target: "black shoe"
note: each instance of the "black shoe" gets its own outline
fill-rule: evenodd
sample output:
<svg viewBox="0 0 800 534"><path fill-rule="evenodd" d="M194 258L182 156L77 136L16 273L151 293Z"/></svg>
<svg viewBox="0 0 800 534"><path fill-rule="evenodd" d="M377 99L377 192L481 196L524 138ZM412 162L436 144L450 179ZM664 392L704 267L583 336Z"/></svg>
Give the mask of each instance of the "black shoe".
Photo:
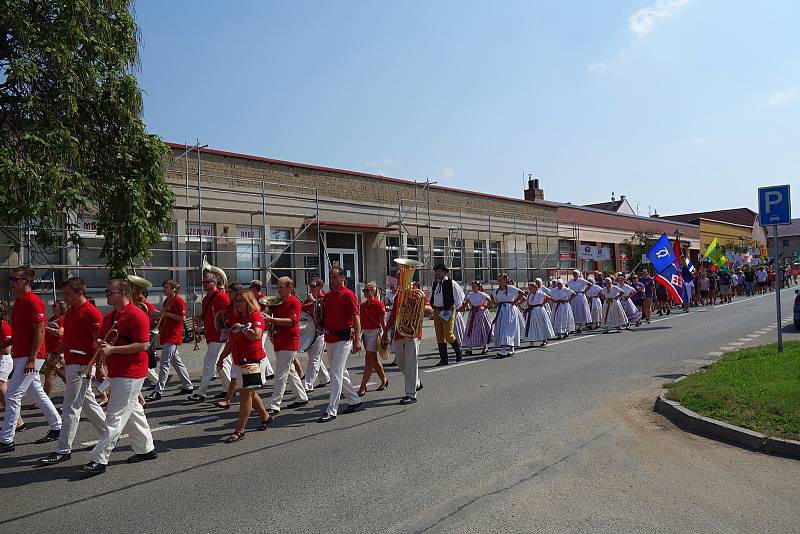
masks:
<svg viewBox="0 0 800 534"><path fill-rule="evenodd" d="M126 463L133 464L131 463L136 463L144 461L153 460L158 457L155 448L150 451L146 453L142 454L135 454L126 459Z"/></svg>
<svg viewBox="0 0 800 534"><path fill-rule="evenodd" d="M16 433L21 432L27 429L27 423L23 423L23 424L16 427L15 431Z"/></svg>
<svg viewBox="0 0 800 534"><path fill-rule="evenodd" d="M270 375L266 375L265 378L267 380L272 379L274 378L274 374L268 374Z"/></svg>
<svg viewBox="0 0 800 534"><path fill-rule="evenodd" d="M353 413L357 411L363 410L363 402L353 404L349 404L343 411L344 414L348 414Z"/></svg>
<svg viewBox="0 0 800 534"><path fill-rule="evenodd" d="M39 439L34 442L37 444L42 444L58 440L60 434L60 430L55 430L51 429L44 437Z"/></svg>
<svg viewBox="0 0 800 534"><path fill-rule="evenodd" d="M291 403L286 407L290 409L297 408L308 405L309 401L307 400L305 401L298 401Z"/></svg>
<svg viewBox="0 0 800 534"><path fill-rule="evenodd" d="M322 388L328 386L330 384L330 380L326 382L315 386L315 388Z"/></svg>
<svg viewBox="0 0 800 534"><path fill-rule="evenodd" d="M271 408L266 409L266 411L270 416L279 414L280 410L276 410Z"/></svg>
<svg viewBox="0 0 800 534"><path fill-rule="evenodd" d="M417 392L423 389L423 387L424 387L422 382L421 382L416 386L416 390Z"/></svg>
<svg viewBox="0 0 800 534"><path fill-rule="evenodd" d="M226 398L227 394L227 392L221 392L213 396L214 399L222 399Z"/></svg>
<svg viewBox="0 0 800 534"><path fill-rule="evenodd" d="M106 469L106 465L95 462L90 462L79 467L80 470L92 476L94 476L105 473Z"/></svg>
<svg viewBox="0 0 800 534"><path fill-rule="evenodd" d="M337 417L334 415L332 415L326 412L319 418L317 422L319 423L323 423L331 421L335 419Z"/></svg>
<svg viewBox="0 0 800 534"><path fill-rule="evenodd" d="M52 452L47 457L39 459L39 465L44 466L54 465L70 459L72 454L66 453Z"/></svg>
<svg viewBox="0 0 800 534"><path fill-rule="evenodd" d="M154 392L144 398L148 401L154 401L161 400L162 396L163 395L159 392L154 391Z"/></svg>
<svg viewBox="0 0 800 534"><path fill-rule="evenodd" d="M193 388L181 388L181 390L175 395L188 395L193 394Z"/></svg>
<svg viewBox="0 0 800 534"><path fill-rule="evenodd" d="M188 396L187 400L191 401L200 402L205 401L206 397L202 395L196 394L192 394Z"/></svg>
<svg viewBox="0 0 800 534"><path fill-rule="evenodd" d="M4 443L0 442L0 453L2 453L11 452L15 450L15 446L13 442L9 443Z"/></svg>
<svg viewBox="0 0 800 534"><path fill-rule="evenodd" d="M409 397L407 396L400 400L399 404L404 405L412 404L417 402L416 398Z"/></svg>
<svg viewBox="0 0 800 534"><path fill-rule="evenodd" d="M448 363L449 362L440 360L435 366L437 367L444 366L448 365Z"/></svg>

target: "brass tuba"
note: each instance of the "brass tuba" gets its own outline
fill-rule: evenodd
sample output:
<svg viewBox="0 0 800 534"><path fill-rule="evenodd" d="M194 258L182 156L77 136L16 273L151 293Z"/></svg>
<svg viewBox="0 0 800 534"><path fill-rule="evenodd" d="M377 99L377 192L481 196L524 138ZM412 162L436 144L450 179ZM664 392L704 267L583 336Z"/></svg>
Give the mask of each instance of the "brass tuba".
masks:
<svg viewBox="0 0 800 534"><path fill-rule="evenodd" d="M419 261L402 258L398 258L393 261L399 266L400 274L397 303L394 308L396 332L406 339L416 338L419 334L422 324L425 307L425 294L420 290L412 287L414 271L423 264Z"/></svg>
<svg viewBox="0 0 800 534"><path fill-rule="evenodd" d="M218 279L222 284L225 289L228 285L228 280L225 272L220 268L212 265L207 261L207 257L204 255L202 262L202 271L207 271L216 275Z"/></svg>
<svg viewBox="0 0 800 534"><path fill-rule="evenodd" d="M130 299L135 305L144 311L146 315L150 315L147 307L143 302L139 302L139 298L143 290L147 289L153 286L151 282L144 278L133 275L128 275L127 279L131 286Z"/></svg>

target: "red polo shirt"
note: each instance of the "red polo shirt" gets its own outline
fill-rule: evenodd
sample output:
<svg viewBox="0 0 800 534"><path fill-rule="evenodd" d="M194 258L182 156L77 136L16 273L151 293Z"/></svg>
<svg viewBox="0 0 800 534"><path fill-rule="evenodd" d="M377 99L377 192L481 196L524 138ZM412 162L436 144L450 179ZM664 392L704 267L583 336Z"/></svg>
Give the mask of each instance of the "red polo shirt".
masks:
<svg viewBox="0 0 800 534"><path fill-rule="evenodd" d="M11 337L11 328L8 323L8 322L4 320L0 320L0 342L7 342Z"/></svg>
<svg viewBox="0 0 800 534"><path fill-rule="evenodd" d="M335 342L342 341L332 332L338 332L353 327L353 316L358 313L358 305L354 293L346 287L344 287L337 291L332 290L325 294L323 298L324 310L324 329L329 332L325 334L325 342Z"/></svg>
<svg viewBox="0 0 800 534"><path fill-rule="evenodd" d="M103 319L101 312L87 300L77 308L69 307L65 313L64 320L63 352L66 365L76 364L87 365L94 353L96 339L93 333L100 330Z"/></svg>
<svg viewBox="0 0 800 534"><path fill-rule="evenodd" d="M215 321L215 317L218 312L226 309L230 304L230 297L223 291L216 290L208 293L203 299L201 316L203 320L206 340L209 343L216 342L220 342L220 332L216 328Z"/></svg>
<svg viewBox="0 0 800 534"><path fill-rule="evenodd" d="M384 304L378 298L373 298L371 302L363 301L359 307L362 330L366 330L379 329L381 326L379 321L380 317L386 313Z"/></svg>
<svg viewBox="0 0 800 534"><path fill-rule="evenodd" d="M14 304L12 312L12 354L14 358L29 357L31 353L34 333L33 324L45 322L46 316L46 310L42 298L30 291L18 297ZM35 359L45 359L45 345L43 341Z"/></svg>
<svg viewBox="0 0 800 534"><path fill-rule="evenodd" d="M299 348L299 318L302 308L301 302L295 295L291 295L285 302L273 308L273 317L278 318L289 318L293 320L292 326L281 326L275 325L275 334L272 340L273 346L275 351L297 351Z"/></svg>
<svg viewBox="0 0 800 534"><path fill-rule="evenodd" d="M45 349L46 353L53 352L58 346L62 338L62 336L52 334L45 330ZM64 321L64 315L62 315L51 322L58 324L57 328L63 327Z"/></svg>
<svg viewBox="0 0 800 534"><path fill-rule="evenodd" d="M162 345L167 344L181 345L183 337L183 320L175 320L169 317L164 317L159 330L159 339ZM185 316L186 310L186 306L185 301L177 295L173 298L169 298L165 311L175 314Z"/></svg>
<svg viewBox="0 0 800 534"><path fill-rule="evenodd" d="M101 332L101 338L104 338L116 321L115 326L119 334L113 346L121 346L139 342L148 342L150 337L149 320L144 312L131 302L118 312L114 308L104 316ZM109 378L128 378L137 379L146 377L148 368L148 356L146 351L130 354L114 354L107 358L106 363Z"/></svg>
<svg viewBox="0 0 800 534"><path fill-rule="evenodd" d="M243 361L253 362L262 360L265 356L261 339L251 340L246 337L243 332L236 333L231 331L229 344L234 364L241 365ZM264 318L259 311L255 311L237 321L242 324L251 323L251 328L259 328L264 329ZM262 331L262 338L264 334Z"/></svg>

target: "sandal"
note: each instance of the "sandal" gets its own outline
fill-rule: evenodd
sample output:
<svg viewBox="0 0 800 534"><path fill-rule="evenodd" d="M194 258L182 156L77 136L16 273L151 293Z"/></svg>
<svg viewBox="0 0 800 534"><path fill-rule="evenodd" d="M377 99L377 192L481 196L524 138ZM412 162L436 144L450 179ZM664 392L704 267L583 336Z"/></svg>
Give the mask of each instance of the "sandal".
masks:
<svg viewBox="0 0 800 534"><path fill-rule="evenodd" d="M387 378L383 384L375 390L378 391L382 391L386 389L388 387L389 383L389 379Z"/></svg>
<svg viewBox="0 0 800 534"><path fill-rule="evenodd" d="M242 432L238 432L238 431L232 434L225 439L225 443L234 443L239 441L243 439L246 433Z"/></svg>
<svg viewBox="0 0 800 534"><path fill-rule="evenodd" d="M363 392L360 388L357 392L357 395L360 397L364 397L366 394L366 389L363 390Z"/></svg>
<svg viewBox="0 0 800 534"><path fill-rule="evenodd" d="M215 403L215 406L221 409L228 409L231 407L230 403L228 403L224 401L219 401Z"/></svg>
<svg viewBox="0 0 800 534"><path fill-rule="evenodd" d="M269 425L270 425L274 418L270 415L267 420L261 421L261 423L257 429L258 431L262 431L266 430Z"/></svg>

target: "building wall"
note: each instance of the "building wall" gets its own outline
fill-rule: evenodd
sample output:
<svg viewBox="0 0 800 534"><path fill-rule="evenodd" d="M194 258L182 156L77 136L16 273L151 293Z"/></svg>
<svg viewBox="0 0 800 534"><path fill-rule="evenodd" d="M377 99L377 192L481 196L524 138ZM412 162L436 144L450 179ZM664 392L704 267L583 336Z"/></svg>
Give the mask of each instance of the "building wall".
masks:
<svg viewBox="0 0 800 534"><path fill-rule="evenodd" d="M701 253L705 251L707 247L716 236L719 243L726 247L740 246L744 244L752 243L753 239L753 228L741 225L704 219L700 219L700 235Z"/></svg>

